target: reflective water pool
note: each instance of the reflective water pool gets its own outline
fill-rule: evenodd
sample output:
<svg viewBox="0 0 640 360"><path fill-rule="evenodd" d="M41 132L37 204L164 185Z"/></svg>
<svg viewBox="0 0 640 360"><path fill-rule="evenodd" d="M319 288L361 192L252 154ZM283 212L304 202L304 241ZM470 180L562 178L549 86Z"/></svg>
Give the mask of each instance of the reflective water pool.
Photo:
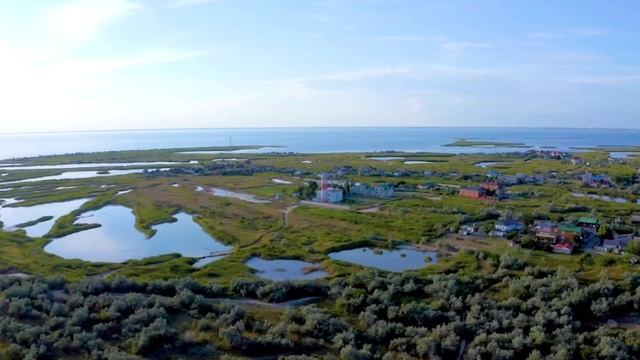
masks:
<svg viewBox="0 0 640 360"><path fill-rule="evenodd" d="M434 162L429 161L413 160L409 160L411 161L405 161L404 164L430 164Z"/></svg>
<svg viewBox="0 0 640 360"><path fill-rule="evenodd" d="M483 168L491 167L499 163L497 162L480 162L473 165Z"/></svg>
<svg viewBox="0 0 640 360"><path fill-rule="evenodd" d="M244 264L257 271L256 276L275 281L298 280L312 280L326 277L329 274L319 268L319 264L296 260L283 259L267 260L257 257L252 257Z"/></svg>
<svg viewBox="0 0 640 360"><path fill-rule="evenodd" d="M640 156L640 153L636 152L611 152L610 155L611 158L618 159L623 159L632 158L638 156Z"/></svg>
<svg viewBox="0 0 640 360"><path fill-rule="evenodd" d="M406 157L391 156L387 156L385 157L369 157L368 159L372 160L383 161L389 161L400 160L404 160L405 158Z"/></svg>
<svg viewBox="0 0 640 360"><path fill-rule="evenodd" d="M0 167L0 170L34 170L57 169L87 168L110 167L121 167L142 166L165 165L187 164L189 163L177 162L130 162L126 163L78 163L66 164L48 165L12 166L8 166Z"/></svg>
<svg viewBox="0 0 640 360"><path fill-rule="evenodd" d="M584 198L586 197L599 200L610 202L621 203L625 203L629 202L629 200L625 198L619 197L613 197L605 195L592 194L578 193L575 192L571 194L575 197Z"/></svg>
<svg viewBox="0 0 640 360"><path fill-rule="evenodd" d="M132 259L141 259L154 256L172 253L178 253L187 257L200 257L231 250L231 248L217 241L209 235L186 213L175 214L176 222L161 224L154 227L156 234L149 239L135 228L135 219L131 210L122 206L114 206L110 205L95 211L87 212L75 223L99 223L101 227L79 232L54 240L45 247L45 251L69 259L79 259L96 262L121 262Z"/></svg>
<svg viewBox="0 0 640 360"><path fill-rule="evenodd" d="M426 264L437 263L438 256L436 252L424 251L415 248L402 246L392 250L384 249L376 249L365 247L346 250L330 253L329 255L332 259L375 268L391 272L399 272L423 268Z"/></svg>
<svg viewBox="0 0 640 360"><path fill-rule="evenodd" d="M279 179L272 179L273 182L277 184L292 184L292 182L290 181Z"/></svg>
<svg viewBox="0 0 640 360"><path fill-rule="evenodd" d="M256 198L253 194L244 193L236 192L220 188L214 188L211 188L211 192L214 196L223 197L228 197L235 198L252 203L270 203L270 200L264 200Z"/></svg>
<svg viewBox="0 0 640 360"><path fill-rule="evenodd" d="M144 169L133 169L129 170L112 170L106 173L102 173L98 171L76 171L64 172L58 175L45 176L14 181L3 182L2 184L10 184L39 181L56 180L78 179L82 179L96 177L123 175L137 173L142 173Z"/></svg>
<svg viewBox="0 0 640 360"><path fill-rule="evenodd" d="M59 217L67 214L77 209L90 199L78 199L69 201L50 203L26 207L8 207L4 206L0 207L0 221L3 221L5 229L12 229L17 225L26 223L47 216L52 216L52 219L45 221L23 228L29 236L36 237L43 236L48 232ZM10 200L4 204L15 202Z"/></svg>
<svg viewBox="0 0 640 360"><path fill-rule="evenodd" d="M244 158L222 158L218 159L214 159L210 161L217 162L229 162L227 161L234 162L241 162L248 161L248 159Z"/></svg>

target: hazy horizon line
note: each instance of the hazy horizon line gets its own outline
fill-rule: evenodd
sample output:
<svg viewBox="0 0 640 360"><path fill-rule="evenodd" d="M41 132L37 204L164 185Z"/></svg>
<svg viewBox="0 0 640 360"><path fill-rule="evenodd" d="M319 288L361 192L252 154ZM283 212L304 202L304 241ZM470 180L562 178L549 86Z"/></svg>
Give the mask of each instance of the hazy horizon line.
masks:
<svg viewBox="0 0 640 360"><path fill-rule="evenodd" d="M93 130L89 129L77 130L28 131L20 132L0 132L0 136L9 135L25 135L48 134L81 133L98 133L121 132L138 132L183 131L206 130L245 130L290 129L427 129L431 128L436 129L499 129L547 129L570 130L631 130L638 131L640 128L618 127L582 127L560 126L457 126L437 126L432 126L274 126L252 127L204 127L182 128L140 128L118 129L103 129Z"/></svg>

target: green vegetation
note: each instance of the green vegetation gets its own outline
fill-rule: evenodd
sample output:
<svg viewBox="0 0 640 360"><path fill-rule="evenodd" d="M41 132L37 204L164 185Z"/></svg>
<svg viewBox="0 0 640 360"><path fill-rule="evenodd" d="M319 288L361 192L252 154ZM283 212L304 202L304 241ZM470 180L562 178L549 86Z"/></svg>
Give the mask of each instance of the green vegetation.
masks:
<svg viewBox="0 0 640 360"><path fill-rule="evenodd" d="M501 147L524 148L529 148L532 147L523 143L498 142L492 141L473 140L467 139L458 139L455 141L442 146L455 147Z"/></svg>
<svg viewBox="0 0 640 360"><path fill-rule="evenodd" d="M32 226L42 222L45 222L53 219L53 216L42 216L40 218L26 222L19 224L15 225L16 228L24 228Z"/></svg>
<svg viewBox="0 0 640 360"><path fill-rule="evenodd" d="M169 161L198 163L176 165L163 172L24 183L19 186L0 183L2 197L22 200L9 206L28 206L77 199L89 199L83 206L59 218L44 238L29 238L23 230L0 232L0 353L10 358L174 358L216 358L224 354L242 357L292 357L304 354L318 358L456 358L460 351L464 358L635 358L640 356L638 340L638 265L633 264L640 247L635 239L620 254L578 250L574 255L557 254L535 249L535 231L512 236L523 247L511 246L510 240L488 236L499 219L518 219L531 228L536 221L575 222L584 216L598 219L600 235L606 239L639 231L630 218L638 211L640 158L613 163L604 151L579 154L585 161L573 164L568 157L528 151L523 154L459 155L426 153L308 154L242 154L243 162L213 162L236 154L182 154L192 148L52 156L19 161L28 165L84 162ZM82 218L83 213L112 204L131 208L138 228L153 241L154 225L175 221L174 214L186 211L210 235L234 248L228 255L203 267L193 267L196 259L170 254L116 264L94 263L61 258L45 252L43 246L59 237L100 226ZM402 243L438 252L438 263L401 274L389 274L330 259L329 252L365 246L389 249ZM313 198L317 186L313 180L319 172L333 172L336 182L390 184L396 189L391 198L348 196L346 209L304 205L298 200ZM313 283L274 283L262 280L244 262L255 255L267 259L296 259L319 263L329 278ZM505 201L485 201L460 197L460 188L521 174L543 178L508 185ZM270 201L259 204L215 196L206 190L214 187L251 194ZM593 189L582 184L582 173L610 175L613 186ZM56 174L59 170L11 170L4 181ZM270 303L309 297L316 297L314 306L288 309ZM481 232L468 237L456 233L462 226L472 224ZM574 195L574 193L625 198L625 203ZM523 144L486 143L463 140L479 146L527 146ZM405 160L375 161L370 156L398 156ZM20 224L26 228L51 218L45 217ZM499 163L488 170L475 165L488 161ZM284 179L292 184L276 184L272 179ZM403 164L414 159L431 163ZM26 280L15 274L36 276Z"/></svg>

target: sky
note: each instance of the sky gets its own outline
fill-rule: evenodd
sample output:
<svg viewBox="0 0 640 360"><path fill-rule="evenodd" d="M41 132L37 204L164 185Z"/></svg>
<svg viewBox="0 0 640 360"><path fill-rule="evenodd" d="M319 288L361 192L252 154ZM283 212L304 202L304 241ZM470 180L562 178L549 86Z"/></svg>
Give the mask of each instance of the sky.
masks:
<svg viewBox="0 0 640 360"><path fill-rule="evenodd" d="M347 126L491 126L640 128L640 0L570 0L556 1L518 0L69 0L0 0L0 132L181 128Z"/></svg>

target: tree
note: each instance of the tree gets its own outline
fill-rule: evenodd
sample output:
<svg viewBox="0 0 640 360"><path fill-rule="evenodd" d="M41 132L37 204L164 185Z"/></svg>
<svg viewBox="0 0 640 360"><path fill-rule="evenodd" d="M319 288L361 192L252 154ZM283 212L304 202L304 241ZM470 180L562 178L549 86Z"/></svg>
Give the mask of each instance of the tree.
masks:
<svg viewBox="0 0 640 360"><path fill-rule="evenodd" d="M628 243L626 247L626 251L632 254L636 255L640 255L640 240L633 240Z"/></svg>
<svg viewBox="0 0 640 360"><path fill-rule="evenodd" d="M611 229L608 225L604 224L602 225L601 225L598 231L598 235L603 239L610 239L613 237L613 233Z"/></svg>

